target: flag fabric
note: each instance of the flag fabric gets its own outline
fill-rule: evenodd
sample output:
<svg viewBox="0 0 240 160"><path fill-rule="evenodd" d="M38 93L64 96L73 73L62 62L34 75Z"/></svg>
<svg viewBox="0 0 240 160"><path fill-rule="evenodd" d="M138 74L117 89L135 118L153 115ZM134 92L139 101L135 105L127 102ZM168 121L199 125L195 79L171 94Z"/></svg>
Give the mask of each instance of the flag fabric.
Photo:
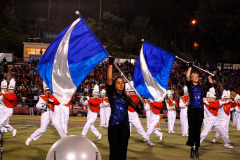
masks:
<svg viewBox="0 0 240 160"><path fill-rule="evenodd" d="M135 67L134 76L134 86L138 93L143 96L153 100L156 101L163 101L165 96L166 96L166 92L169 78L173 63L175 59L175 56L168 52L146 41L144 41L144 42L141 49L139 58L138 59Z"/></svg>
<svg viewBox="0 0 240 160"><path fill-rule="evenodd" d="M67 104L76 90L88 74L102 61L110 55L107 52L99 41L88 26L79 13L79 18L77 19L57 36L47 49L43 56L38 64L37 69L40 76L50 89L54 96L58 99L61 104Z"/></svg>

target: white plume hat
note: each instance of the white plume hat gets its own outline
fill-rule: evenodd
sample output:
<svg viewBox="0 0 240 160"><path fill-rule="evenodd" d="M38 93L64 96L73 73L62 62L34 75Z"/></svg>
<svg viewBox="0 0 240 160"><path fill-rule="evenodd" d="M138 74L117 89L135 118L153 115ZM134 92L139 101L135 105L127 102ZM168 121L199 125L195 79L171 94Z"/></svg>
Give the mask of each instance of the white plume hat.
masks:
<svg viewBox="0 0 240 160"><path fill-rule="evenodd" d="M184 93L188 93L188 90L187 86L184 86L183 89Z"/></svg>
<svg viewBox="0 0 240 160"><path fill-rule="evenodd" d="M134 87L133 81L130 81L131 86L129 85L129 83L125 83L125 91L133 92L134 90L132 87ZM131 86L133 86L131 87Z"/></svg>
<svg viewBox="0 0 240 160"><path fill-rule="evenodd" d="M208 91L206 97L209 98L216 98L215 94L216 94L214 87L212 87L209 89L209 93Z"/></svg>
<svg viewBox="0 0 240 160"><path fill-rule="evenodd" d="M171 96L173 96L171 91L169 90L167 90L166 93L168 98Z"/></svg>
<svg viewBox="0 0 240 160"><path fill-rule="evenodd" d="M43 87L44 91L49 90L51 90L49 88L43 80Z"/></svg>
<svg viewBox="0 0 240 160"><path fill-rule="evenodd" d="M92 94L93 95L99 95L99 87L96 83L93 89Z"/></svg>
<svg viewBox="0 0 240 160"><path fill-rule="evenodd" d="M4 79L1 83L1 89L6 89L7 87L7 81Z"/></svg>
<svg viewBox="0 0 240 160"><path fill-rule="evenodd" d="M221 99L228 98L230 98L230 91L228 90L224 90L222 94Z"/></svg>
<svg viewBox="0 0 240 160"><path fill-rule="evenodd" d="M9 83L8 88L10 90L14 90L16 82L13 78L12 78Z"/></svg>
<svg viewBox="0 0 240 160"><path fill-rule="evenodd" d="M237 94L234 100L235 100L236 103L240 98L240 95L238 94Z"/></svg>
<svg viewBox="0 0 240 160"><path fill-rule="evenodd" d="M106 93L105 89L102 89L101 94L102 95L106 95Z"/></svg>

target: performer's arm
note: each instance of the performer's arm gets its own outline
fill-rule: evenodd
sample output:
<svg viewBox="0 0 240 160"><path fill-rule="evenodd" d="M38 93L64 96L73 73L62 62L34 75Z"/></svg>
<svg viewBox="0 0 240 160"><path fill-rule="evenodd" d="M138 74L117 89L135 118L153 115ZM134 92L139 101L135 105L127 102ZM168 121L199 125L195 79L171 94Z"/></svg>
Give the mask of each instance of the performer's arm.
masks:
<svg viewBox="0 0 240 160"><path fill-rule="evenodd" d="M129 104L138 114L142 114L141 110L140 109L136 103L129 97L127 95L127 100Z"/></svg>
<svg viewBox="0 0 240 160"><path fill-rule="evenodd" d="M189 63L189 67L187 71L186 76L187 81L190 81L191 80L190 76L191 76L192 67L192 63Z"/></svg>
<svg viewBox="0 0 240 160"><path fill-rule="evenodd" d="M37 104L36 103L36 108L39 109L45 109L46 108L46 104L44 100L40 97L39 96L39 100Z"/></svg>
<svg viewBox="0 0 240 160"><path fill-rule="evenodd" d="M109 63L107 75L107 83L108 85L112 85L112 73L114 58L113 57L109 57Z"/></svg>

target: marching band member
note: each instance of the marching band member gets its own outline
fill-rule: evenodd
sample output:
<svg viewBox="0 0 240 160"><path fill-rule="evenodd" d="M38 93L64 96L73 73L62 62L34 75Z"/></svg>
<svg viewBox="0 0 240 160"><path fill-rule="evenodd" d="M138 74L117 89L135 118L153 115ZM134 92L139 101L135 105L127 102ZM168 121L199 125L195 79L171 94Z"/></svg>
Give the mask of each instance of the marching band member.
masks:
<svg viewBox="0 0 240 160"><path fill-rule="evenodd" d="M180 112L180 116L182 131L182 136L188 136L188 122L187 115L188 105L189 99L188 90L186 86L184 86L183 89L184 93L183 96L180 97L179 103L179 107L181 108Z"/></svg>
<svg viewBox="0 0 240 160"><path fill-rule="evenodd" d="M150 136L153 132L157 137L158 135L160 142L162 139L163 133L161 133L161 132L157 130L156 125L158 124L160 117L160 113L163 106L163 102L161 102L165 99L163 97L162 100L158 102L154 101L155 102L150 103L151 112L150 113L150 122L151 122L148 128L147 133L148 138L150 138ZM152 145L154 145L153 143Z"/></svg>
<svg viewBox="0 0 240 160"><path fill-rule="evenodd" d="M66 133L68 133L67 128L68 128L68 124L70 111L70 105L71 100L68 102L69 103L65 105L61 104L57 107L56 108L60 110L55 112L59 112L60 119L63 129Z"/></svg>
<svg viewBox="0 0 240 160"><path fill-rule="evenodd" d="M144 106L144 108L146 112L147 128L150 126L151 122L150 117L151 111L150 107L150 103L152 103L152 101L153 100L150 99L146 100L146 102Z"/></svg>
<svg viewBox="0 0 240 160"><path fill-rule="evenodd" d="M102 97L104 108L105 112L104 110L105 116L105 120L106 124L105 122L105 127L108 127L109 123L109 119L111 114L111 110L109 102L108 97L106 97L106 92L103 88L102 90Z"/></svg>
<svg viewBox="0 0 240 160"><path fill-rule="evenodd" d="M8 93L7 90L7 82L5 79L1 84L2 92L0 94L0 99L2 99L2 103L1 104L3 109L2 110L2 116L0 120L0 130L3 127L7 128L11 133L12 131L12 136L15 137L17 132L17 130L12 127L9 123L9 118L12 116L13 112L14 103L15 105L17 102L17 96L14 92L15 85L16 83L14 79L11 79L9 84L8 87Z"/></svg>
<svg viewBox="0 0 240 160"><path fill-rule="evenodd" d="M204 121L204 128L201 134L200 144L202 142L208 134L212 128L219 134L220 134L225 143L224 147L229 148L234 148L230 145L229 144L230 140L229 140L226 132L223 127L218 120L218 108L224 104L226 103L221 101L216 101L215 90L213 87L209 89L209 92L207 92L207 96L206 97L210 100L204 99L204 102L205 108L206 113Z"/></svg>
<svg viewBox="0 0 240 160"><path fill-rule="evenodd" d="M41 123L40 128L35 131L25 142L26 146L30 146L29 145L32 140L37 141L44 132L46 131L47 127L51 121L52 124L56 129L61 138L63 138L67 136L66 132L64 131L61 123L59 118L58 111L54 111L57 110L58 110L59 104L60 104L56 98L52 95L51 96L51 92L47 85L46 85L44 81L43 82L43 88L45 92L45 94L40 96L39 99L38 103L36 104L36 108L42 110L41 119Z"/></svg>
<svg viewBox="0 0 240 160"><path fill-rule="evenodd" d="M95 85L92 93L93 97L94 98L90 98L88 102L88 106L87 121L83 129L82 134L83 137L86 137L88 130L89 130L89 128L100 141L102 136L99 132L94 125L95 120L96 121L98 115L99 107L100 103L101 105L101 99L99 99L99 86L97 85Z"/></svg>
<svg viewBox="0 0 240 160"><path fill-rule="evenodd" d="M236 106L235 108L236 112L236 120L237 130L240 130L240 97L238 93L235 98Z"/></svg>
<svg viewBox="0 0 240 160"><path fill-rule="evenodd" d="M189 67L186 74L186 82L188 90L189 95L188 114L188 119L189 133L188 140L186 144L187 145L191 147L190 154L190 158L195 158L193 157L199 158L198 148L200 147L200 140L201 128L204 116L203 96L204 89L203 85L199 85L199 74L197 73L192 73L191 75L192 69L192 63L189 63ZM213 82L210 76L208 76L208 78L209 86L207 85L208 88L212 87Z"/></svg>
<svg viewBox="0 0 240 160"><path fill-rule="evenodd" d="M230 110L232 115L233 123L232 127L233 126L237 126L237 114L235 108L231 108L231 110ZM232 90L230 94L230 98L233 102L236 96L236 93L233 91Z"/></svg>
<svg viewBox="0 0 240 160"><path fill-rule="evenodd" d="M106 124L106 120L105 122L106 118L105 113L105 108L104 107L106 106L103 105L103 101L102 102L99 106L100 110L99 112L100 114L100 127L104 127ZM101 93L101 96L103 96L102 90L100 93ZM102 99L103 100L103 97Z"/></svg>
<svg viewBox="0 0 240 160"><path fill-rule="evenodd" d="M1 82L1 86L0 99L0 119L4 116L3 109L4 109L4 105L2 99L3 101L3 94L7 92L7 81L5 79ZM7 132L7 128L5 128L4 125L1 129L0 127L0 132ZM7 125L9 122L9 118L7 121Z"/></svg>
<svg viewBox="0 0 240 160"><path fill-rule="evenodd" d="M130 126L130 135L131 133L131 125L133 125L138 133L139 133L144 140L144 142L147 142L151 147L152 145L152 144L149 140L149 138L144 130L140 121L139 116L135 110L130 106L128 106L128 111ZM135 93L132 87L127 83L125 85L125 90L127 95L130 96L134 103L138 104L139 100L138 96ZM133 87L133 81L132 81L130 83Z"/></svg>
<svg viewBox="0 0 240 160"><path fill-rule="evenodd" d="M227 134L228 135L229 135L228 131L229 131L230 113L230 109L234 107L235 107L235 103L234 103L228 99L230 99L230 91L228 90L229 91L224 90L221 97L222 100L220 100L226 103L221 106L220 107L218 111L218 119L225 130ZM219 133L216 132L214 139L212 141L214 144L219 136Z"/></svg>
<svg viewBox="0 0 240 160"><path fill-rule="evenodd" d="M173 100L173 96L171 91L169 90L167 90L167 94L168 100L166 102L167 107L168 111L168 133L176 133L172 130L174 129L174 125L176 118L176 110L178 107L177 101L175 100Z"/></svg>

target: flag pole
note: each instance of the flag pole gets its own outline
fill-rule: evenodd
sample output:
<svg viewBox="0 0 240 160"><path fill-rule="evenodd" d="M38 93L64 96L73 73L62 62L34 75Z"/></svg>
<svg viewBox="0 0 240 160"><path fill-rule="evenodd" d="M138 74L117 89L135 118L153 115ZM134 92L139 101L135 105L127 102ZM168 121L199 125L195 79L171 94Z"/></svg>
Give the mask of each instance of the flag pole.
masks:
<svg viewBox="0 0 240 160"><path fill-rule="evenodd" d="M137 91L131 84L130 82L124 74L117 65L115 62L114 65L116 68L121 74L121 75L128 83L135 92L141 101L143 99Z"/></svg>
<svg viewBox="0 0 240 160"><path fill-rule="evenodd" d="M213 74L209 72L208 72L200 67L199 67L195 65L192 66L204 72L210 74L208 75L214 76L214 74ZM184 62L185 63L189 64L189 62L177 56L174 57L178 59L179 59L179 60Z"/></svg>
<svg viewBox="0 0 240 160"><path fill-rule="evenodd" d="M206 71L206 70L203 69L195 65L192 66L204 72L209 74L209 75L213 76L215 75L211 73ZM174 57L184 62L185 63L189 64L189 62L177 56ZM144 39L140 40L143 42L144 42Z"/></svg>

